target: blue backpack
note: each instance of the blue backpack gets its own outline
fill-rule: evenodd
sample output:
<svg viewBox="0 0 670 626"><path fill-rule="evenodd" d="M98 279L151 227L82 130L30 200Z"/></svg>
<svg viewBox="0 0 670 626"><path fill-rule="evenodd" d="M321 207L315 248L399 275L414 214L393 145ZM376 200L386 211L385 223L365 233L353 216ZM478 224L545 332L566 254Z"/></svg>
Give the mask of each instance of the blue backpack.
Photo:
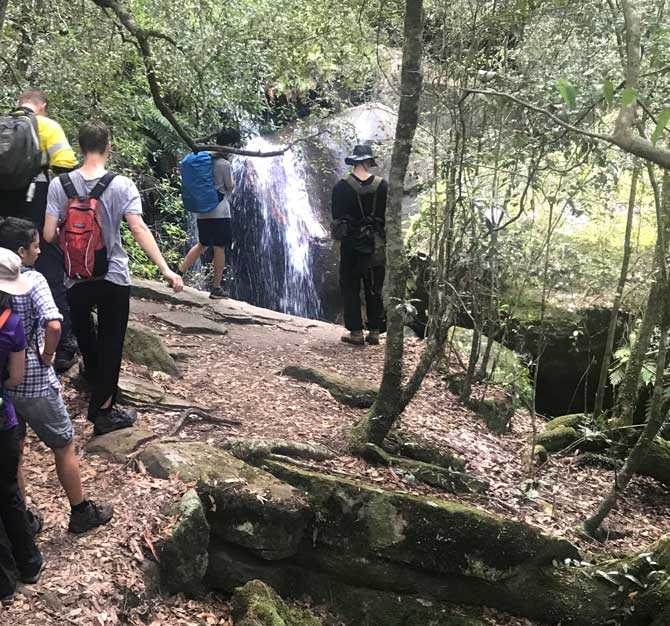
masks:
<svg viewBox="0 0 670 626"><path fill-rule="evenodd" d="M191 152L182 159L180 164L182 181L181 189L183 204L187 211L200 214L212 212L218 205L222 197L217 190L214 181L212 166L212 160L221 155L212 156L209 152L201 151L196 153Z"/></svg>

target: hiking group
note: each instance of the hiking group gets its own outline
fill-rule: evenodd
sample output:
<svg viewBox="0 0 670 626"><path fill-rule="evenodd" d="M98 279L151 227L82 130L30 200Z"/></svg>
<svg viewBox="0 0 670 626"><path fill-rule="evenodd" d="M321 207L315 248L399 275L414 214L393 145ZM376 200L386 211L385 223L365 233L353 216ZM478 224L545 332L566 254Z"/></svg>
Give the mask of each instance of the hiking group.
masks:
<svg viewBox="0 0 670 626"><path fill-rule="evenodd" d="M130 305L130 278L128 256L122 244L121 225L124 219L133 238L176 292L183 288L182 276L209 247L213 249L214 278L210 298L221 298L229 295L223 285L227 249L232 243L230 195L233 189L232 169L227 156L207 151L188 154L181 163L184 208L197 214L198 242L191 248L176 271L171 271L143 218L140 191L130 179L105 169L111 148L109 128L98 120L83 121L78 133L80 164L60 125L46 116L47 98L39 89L21 93L16 110L0 120L0 602L11 604L18 580L30 585L40 578L45 562L34 540L43 527L39 511L27 508L23 450L28 426L53 455L56 474L70 505L69 532L81 533L109 522L113 516L112 504L89 501L83 490L72 422L63 399L56 372L71 369L82 355L78 374L90 391L87 415L96 436L133 425L137 417L135 410L116 405L117 390ZM341 340L354 345L378 344L384 321L382 291L384 276L384 216L388 183L368 170L377 164L369 146L359 145L345 161L354 171L335 185L332 196L333 238L341 242L340 280L347 333ZM240 141L238 131L225 129L217 135L217 144L228 147ZM361 285L365 294L368 334L364 337L360 297Z"/></svg>
<svg viewBox="0 0 670 626"><path fill-rule="evenodd" d="M28 90L20 96L17 109L0 120L0 410L0 599L4 605L11 602L18 580L28 584L38 581L45 562L34 540L43 525L39 513L26 508L27 485L23 468L23 450L27 425L53 454L56 473L71 508L68 531L79 534L111 521L113 505L90 501L83 492L73 426L63 399L54 366L63 371L75 365L81 351L80 374L91 392L87 415L97 435L133 425L137 413L115 403L130 302L130 273L120 231L122 219L127 222L131 235L176 292L183 288L183 279L169 268L144 220L139 190L129 178L105 170L111 147L108 127L98 121L85 121L79 129L78 140L83 161L81 167L60 125L46 116L47 99L40 90Z"/></svg>

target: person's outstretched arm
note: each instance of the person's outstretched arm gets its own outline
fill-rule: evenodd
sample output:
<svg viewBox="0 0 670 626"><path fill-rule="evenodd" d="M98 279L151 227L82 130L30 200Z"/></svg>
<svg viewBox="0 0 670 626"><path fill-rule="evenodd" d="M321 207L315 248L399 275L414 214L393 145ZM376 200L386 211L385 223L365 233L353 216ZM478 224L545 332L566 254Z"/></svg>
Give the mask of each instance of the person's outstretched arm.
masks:
<svg viewBox="0 0 670 626"><path fill-rule="evenodd" d="M129 226L132 235L135 240L150 259L158 268L162 275L175 292L180 292L183 288L183 282L182 278L170 269L161 253L153 235L143 220L141 215L126 213L125 218Z"/></svg>

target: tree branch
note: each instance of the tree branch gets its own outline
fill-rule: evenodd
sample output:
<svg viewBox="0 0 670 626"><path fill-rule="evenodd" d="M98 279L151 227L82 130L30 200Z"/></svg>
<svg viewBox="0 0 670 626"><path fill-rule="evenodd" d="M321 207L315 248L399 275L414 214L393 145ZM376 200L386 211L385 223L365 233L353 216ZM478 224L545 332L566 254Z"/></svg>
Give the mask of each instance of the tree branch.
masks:
<svg viewBox="0 0 670 626"><path fill-rule="evenodd" d="M104 10L109 8L127 31L135 38L145 66L145 73L154 104L180 137L193 152L206 151L212 151L257 157L267 157L282 156L291 146L278 150L269 152L247 151L227 146L218 146L199 145L182 126L163 98L158 80L156 75L155 64L150 42L151 37L164 39L178 47L176 43L168 36L155 30L145 29L136 24L131 15L126 11L118 0L91 0L98 6Z"/></svg>
<svg viewBox="0 0 670 626"><path fill-rule="evenodd" d="M626 118L619 124L619 131L611 135L591 132L571 125L545 109L527 102L509 93L492 90L474 89L464 89L466 93L485 95L507 99L525 108L540 113L562 127L574 133L602 141L618 147L625 151L658 165L666 169L670 169L670 150L653 144L649 140L634 134L624 126Z"/></svg>

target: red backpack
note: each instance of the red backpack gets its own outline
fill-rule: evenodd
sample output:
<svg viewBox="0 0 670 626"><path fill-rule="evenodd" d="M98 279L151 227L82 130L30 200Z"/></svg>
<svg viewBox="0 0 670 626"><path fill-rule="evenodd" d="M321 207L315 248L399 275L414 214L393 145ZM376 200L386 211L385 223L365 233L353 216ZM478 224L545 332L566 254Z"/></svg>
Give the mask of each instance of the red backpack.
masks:
<svg viewBox="0 0 670 626"><path fill-rule="evenodd" d="M59 179L68 199L65 209L65 217L60 229L60 243L64 254L65 272L69 278L81 280L89 280L103 277L108 272L108 255L99 216L99 198L117 174L108 172L99 181L88 196L79 196L67 172L60 175Z"/></svg>

